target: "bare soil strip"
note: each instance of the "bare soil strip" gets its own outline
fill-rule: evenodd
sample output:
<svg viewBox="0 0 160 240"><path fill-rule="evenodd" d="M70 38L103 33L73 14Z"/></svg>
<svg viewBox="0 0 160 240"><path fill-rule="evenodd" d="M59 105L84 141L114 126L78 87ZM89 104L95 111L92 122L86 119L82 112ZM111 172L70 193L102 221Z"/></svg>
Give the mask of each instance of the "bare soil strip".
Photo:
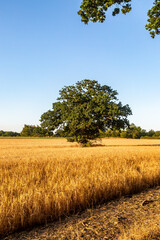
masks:
<svg viewBox="0 0 160 240"><path fill-rule="evenodd" d="M4 240L38 240L42 239L53 240L53 239L58 240L65 239L63 240L78 239L145 239L153 239L157 240L160 239L160 187L155 187L157 188L150 189L134 195L129 195L116 200L111 201L105 204L93 209L89 209L84 212L64 219L57 222L50 223L43 226L37 227L29 231L25 231L13 234L3 239Z"/></svg>

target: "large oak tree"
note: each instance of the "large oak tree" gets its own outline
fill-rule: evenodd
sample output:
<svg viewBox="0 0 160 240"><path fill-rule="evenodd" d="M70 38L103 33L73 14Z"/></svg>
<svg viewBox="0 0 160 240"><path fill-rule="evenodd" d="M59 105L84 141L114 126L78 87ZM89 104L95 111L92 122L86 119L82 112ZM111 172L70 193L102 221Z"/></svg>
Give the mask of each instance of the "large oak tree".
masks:
<svg viewBox="0 0 160 240"><path fill-rule="evenodd" d="M131 1L133 0L83 0L78 13L81 17L82 23L83 21L86 25L89 21L96 22L104 22L106 18L106 12L108 8L113 7L113 10L112 15L114 16L120 13L120 11L124 14L125 14L131 11ZM156 34L160 34L160 0L156 0L153 2L153 6L148 12L148 24L145 25L146 29L150 31L152 38L154 38Z"/></svg>
<svg viewBox="0 0 160 240"><path fill-rule="evenodd" d="M57 102L53 103L53 108L45 113L41 117L41 126L49 131L61 131L62 136L68 137L66 138L71 141L75 141L84 145L88 143L89 141L98 137L100 132L101 131L105 131L108 129L122 129L126 128L129 124L127 117L128 115L132 114L130 107L127 105L123 106L121 102L118 101L117 97L118 93L110 87L106 85L101 86L97 81L93 80L84 80L78 82L74 85L64 87L60 92L60 96L57 100Z"/></svg>

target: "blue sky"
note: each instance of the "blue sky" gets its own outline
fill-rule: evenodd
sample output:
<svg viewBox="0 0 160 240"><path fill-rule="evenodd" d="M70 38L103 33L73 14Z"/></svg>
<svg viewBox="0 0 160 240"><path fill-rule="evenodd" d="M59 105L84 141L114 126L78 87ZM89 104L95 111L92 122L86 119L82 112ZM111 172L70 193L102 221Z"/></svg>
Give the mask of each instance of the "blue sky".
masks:
<svg viewBox="0 0 160 240"><path fill-rule="evenodd" d="M85 79L97 80L101 85L108 85L119 92L119 99L124 104L129 104L133 113L129 120L139 126L147 130L151 129L160 130L160 56L160 36L152 39L144 27L147 21L147 11L152 5L153 1L140 0L135 0L132 5L133 9L132 12L125 16L121 14L115 17L111 17L111 11L108 11L106 20L103 24L97 23L91 23L84 25L77 14L81 0L15 0L0 0L0 113L0 129L4 130L21 131L24 124L39 124L40 115L52 107L52 103L55 102L61 88L68 85L72 85L78 81Z"/></svg>

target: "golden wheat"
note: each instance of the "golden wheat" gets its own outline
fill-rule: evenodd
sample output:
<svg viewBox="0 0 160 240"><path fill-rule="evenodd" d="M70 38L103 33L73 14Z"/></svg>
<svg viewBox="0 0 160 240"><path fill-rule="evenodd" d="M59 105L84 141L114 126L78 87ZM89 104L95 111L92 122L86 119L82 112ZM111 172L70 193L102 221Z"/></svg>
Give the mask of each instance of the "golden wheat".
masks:
<svg viewBox="0 0 160 240"><path fill-rule="evenodd" d="M102 146L87 148L80 148L76 143L67 143L65 139L0 139L0 235L38 224L57 219L61 217L75 212L105 201L127 194L138 192L145 188L160 184L160 149L158 145L160 145L160 140L139 140L117 139L105 139L101 141Z"/></svg>

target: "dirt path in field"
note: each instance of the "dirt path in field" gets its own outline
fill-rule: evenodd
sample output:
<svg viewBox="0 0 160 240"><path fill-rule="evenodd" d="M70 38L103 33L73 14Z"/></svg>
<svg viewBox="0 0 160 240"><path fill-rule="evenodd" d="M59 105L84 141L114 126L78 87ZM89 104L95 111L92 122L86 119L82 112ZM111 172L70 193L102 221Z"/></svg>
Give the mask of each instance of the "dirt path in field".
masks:
<svg viewBox="0 0 160 240"><path fill-rule="evenodd" d="M78 239L119 239L120 235L122 238L120 239L141 239L139 238L133 238L127 234L125 238L122 234L125 232L133 232L133 235L136 236L136 231L140 231L141 238L143 234L141 231L146 232L148 228L154 232L153 226L157 226L160 230L160 187L156 187L156 188L145 191L135 195L131 195L123 197L121 199L112 201L98 207L94 209L89 209L82 213L69 217L65 219L60 222L51 223L44 226L34 228L30 231L25 231L14 234L7 237L2 240L36 240L45 239L50 240L54 239L58 240L65 239L63 240ZM156 240L160 239L160 232L155 234L146 235L146 240L150 239L154 239ZM159 219L159 221L155 223L155 219Z"/></svg>

